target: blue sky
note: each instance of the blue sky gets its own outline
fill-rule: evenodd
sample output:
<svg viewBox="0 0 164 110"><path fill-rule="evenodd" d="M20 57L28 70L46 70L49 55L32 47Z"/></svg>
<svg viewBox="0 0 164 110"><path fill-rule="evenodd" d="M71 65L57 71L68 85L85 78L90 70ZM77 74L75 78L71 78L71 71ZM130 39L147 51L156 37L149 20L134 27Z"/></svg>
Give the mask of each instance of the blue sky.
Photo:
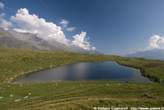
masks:
<svg viewBox="0 0 164 110"><path fill-rule="evenodd" d="M109 54L127 54L127 53L145 49L149 46L149 41L151 36L155 35L162 36L164 35L164 0L1 0L5 5L3 12L5 15L5 19L9 19L16 14L18 9L23 8L27 8L29 12L54 23L58 25L62 25L60 23L62 19L67 20L69 23L67 27L71 28L71 27L75 28L71 31L67 31L67 29L63 27L64 34L68 37L66 38L72 39L72 36L82 31L87 32L87 36L89 37L89 41L91 45L95 46L98 51Z"/></svg>

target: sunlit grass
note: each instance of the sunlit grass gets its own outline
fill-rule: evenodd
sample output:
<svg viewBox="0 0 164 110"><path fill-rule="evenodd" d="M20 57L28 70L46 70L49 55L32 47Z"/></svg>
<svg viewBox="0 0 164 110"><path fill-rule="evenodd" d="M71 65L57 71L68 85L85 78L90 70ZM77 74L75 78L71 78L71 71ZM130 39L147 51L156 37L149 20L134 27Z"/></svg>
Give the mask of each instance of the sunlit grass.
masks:
<svg viewBox="0 0 164 110"><path fill-rule="evenodd" d="M90 109L95 106L164 106L164 87L162 82L164 81L164 62L157 60L146 60L142 58L129 58L117 56L86 54L81 54L66 52L35 51L27 49L18 49L0 48L0 109L5 110L55 110L67 110L72 109L74 110L81 109L85 110ZM144 76L145 76L158 83L145 84L141 83L123 83L107 81L68 81L47 83L43 83L33 84L34 83L26 84L22 84L20 83L16 84L12 81L16 78L22 75L28 74L35 71L39 71L44 69L53 68L61 65L79 62L94 62L97 61L115 61L120 64L129 66L134 67L140 69Z"/></svg>
<svg viewBox="0 0 164 110"><path fill-rule="evenodd" d="M153 60L147 60L139 58L129 58L116 56L100 55L94 55L80 54L65 52L59 52L39 51L34 51L27 49L16 49L0 48L0 73L1 77L0 78L0 82L9 82L13 80L17 77L21 75L27 74L35 71L39 71L44 69L53 68L61 65L73 63L77 62L100 61L107 61L112 60L110 61L115 61L123 65L131 66L140 69L144 76L148 77L155 81L159 82L163 82L164 80L164 63L163 61Z"/></svg>
<svg viewBox="0 0 164 110"><path fill-rule="evenodd" d="M27 109L38 110L36 109L43 110L50 110L55 108L67 110L67 106L69 109L72 108L75 110L80 108L84 110L90 109L94 106L134 106L163 106L164 104L164 89L163 85L155 83L153 84L142 84L128 83L124 83L105 81L75 81L77 82L71 81L62 81L64 82L48 83L26 84L10 84L1 86L0 96L3 97L0 101L0 108L4 110L9 109L22 110ZM11 98L11 94L13 95Z"/></svg>

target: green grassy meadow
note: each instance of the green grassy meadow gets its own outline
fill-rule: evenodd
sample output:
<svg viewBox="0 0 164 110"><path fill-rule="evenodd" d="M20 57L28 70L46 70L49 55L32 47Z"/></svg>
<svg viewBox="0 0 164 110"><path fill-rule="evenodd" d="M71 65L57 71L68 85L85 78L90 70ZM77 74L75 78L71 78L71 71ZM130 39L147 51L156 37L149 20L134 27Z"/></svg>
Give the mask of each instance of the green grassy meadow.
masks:
<svg viewBox="0 0 164 110"><path fill-rule="evenodd" d="M141 58L130 58L117 56L107 55L81 54L66 52L35 51L28 49L1 48L0 48L0 109L5 110L75 110L79 109L84 110L92 110L96 106L106 106L104 107L113 106L164 106L164 61L154 60L148 60ZM155 83L144 84L146 83L125 83L109 81L61 81L45 83L27 83L23 84L21 83L14 83L14 80L22 75L29 74L36 71L40 71L45 69L54 68L62 65L74 63L79 62L96 62L98 61L115 61L120 64L128 66L137 68L141 70L144 76L150 78Z"/></svg>

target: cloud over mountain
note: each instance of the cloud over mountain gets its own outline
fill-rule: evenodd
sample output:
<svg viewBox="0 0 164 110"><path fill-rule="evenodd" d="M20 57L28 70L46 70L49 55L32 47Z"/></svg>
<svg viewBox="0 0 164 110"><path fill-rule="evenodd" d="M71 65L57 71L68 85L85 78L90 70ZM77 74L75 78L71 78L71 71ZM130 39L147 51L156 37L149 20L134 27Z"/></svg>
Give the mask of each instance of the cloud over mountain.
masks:
<svg viewBox="0 0 164 110"><path fill-rule="evenodd" d="M82 32L79 34L75 34L77 35L73 36L74 40L72 41L73 45L80 47L86 50L95 50L95 47L92 47L88 41L86 37L87 32L86 34L86 32Z"/></svg>
<svg viewBox="0 0 164 110"><path fill-rule="evenodd" d="M164 37L162 37L158 35L153 35L155 36L150 37L149 41L149 45L150 49L155 49L156 48L160 49L164 49Z"/></svg>
<svg viewBox="0 0 164 110"><path fill-rule="evenodd" d="M143 49L145 50L137 51L132 53L127 55L127 56L132 57L140 57L150 59L155 59L164 60L164 37L162 37L158 35L154 35L152 36L151 36L149 40L149 44L148 48Z"/></svg>
<svg viewBox="0 0 164 110"><path fill-rule="evenodd" d="M27 32L39 34L37 35L41 37L44 39L52 39L52 38L56 40L61 43L66 44L68 44L68 41L65 36L61 29L61 27L60 27L55 24L51 22L47 22L44 18L40 18L36 15L34 14L30 14L28 10L26 8L22 8L17 11L16 15L11 17L11 21L15 22L17 25L19 29L19 30L23 30Z"/></svg>
<svg viewBox="0 0 164 110"><path fill-rule="evenodd" d="M20 33L31 33L36 35L41 38L45 40L48 40L52 42L54 40L69 47L75 46L79 48L83 49L87 51L89 51L96 50L94 49L96 48L91 46L89 41L86 38L86 32L82 32L79 34L75 34L77 35L73 36L74 40L72 41L66 38L66 37L63 31L62 32L62 28L64 28L68 31L72 31L75 30L75 27L70 27L68 26L69 22L68 21L63 19L60 23L62 27L58 26L52 22L46 21L46 19L42 18L35 14L31 14L28 10L29 9L24 8L20 8L19 10L18 8L16 15L12 16L11 16L10 20L3 19L5 18L3 16L4 12L0 17L0 27L4 28L5 29L9 29L9 28Z"/></svg>

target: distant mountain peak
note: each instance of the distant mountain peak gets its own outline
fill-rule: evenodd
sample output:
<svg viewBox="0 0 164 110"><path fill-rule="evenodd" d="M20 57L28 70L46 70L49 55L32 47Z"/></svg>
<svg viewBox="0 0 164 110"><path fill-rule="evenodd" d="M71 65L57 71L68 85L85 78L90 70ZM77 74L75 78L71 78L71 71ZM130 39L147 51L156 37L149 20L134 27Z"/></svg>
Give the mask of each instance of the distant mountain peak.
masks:
<svg viewBox="0 0 164 110"><path fill-rule="evenodd" d="M128 54L127 56L132 57L140 57L148 59L155 59L164 60L164 49L149 49L151 50L139 51L132 54Z"/></svg>
<svg viewBox="0 0 164 110"><path fill-rule="evenodd" d="M63 44L59 42L54 39L48 40L49 39L44 39L41 37L40 37L35 33L24 32L20 32L15 30L5 30L1 28L0 29L0 45L1 47L5 47L22 48L30 48L36 50L45 50L58 51L58 50L62 51L66 51L82 53L97 53L94 51L88 51L81 48L73 45L69 45Z"/></svg>

